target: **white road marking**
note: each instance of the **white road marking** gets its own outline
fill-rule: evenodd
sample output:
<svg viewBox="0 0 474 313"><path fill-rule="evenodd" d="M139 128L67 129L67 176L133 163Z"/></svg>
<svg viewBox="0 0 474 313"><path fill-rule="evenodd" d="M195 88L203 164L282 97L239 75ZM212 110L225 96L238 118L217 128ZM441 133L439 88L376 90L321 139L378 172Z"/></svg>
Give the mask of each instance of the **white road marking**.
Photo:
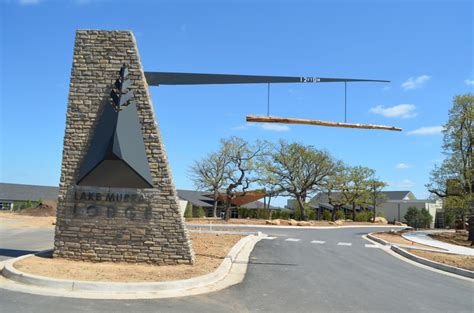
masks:
<svg viewBox="0 0 474 313"><path fill-rule="evenodd" d="M312 241L311 242L311 243L318 244L324 244L327 242L325 241L314 240Z"/></svg>
<svg viewBox="0 0 474 313"><path fill-rule="evenodd" d="M302 239L296 238L288 238L284 241L297 242L301 240Z"/></svg>
<svg viewBox="0 0 474 313"><path fill-rule="evenodd" d="M336 245L341 246L352 246L352 243L342 242L340 242Z"/></svg>
<svg viewBox="0 0 474 313"><path fill-rule="evenodd" d="M261 239L268 240L273 240L277 238L278 237L264 237Z"/></svg>
<svg viewBox="0 0 474 313"><path fill-rule="evenodd" d="M365 247L368 248L379 248L379 246L375 244L365 244Z"/></svg>

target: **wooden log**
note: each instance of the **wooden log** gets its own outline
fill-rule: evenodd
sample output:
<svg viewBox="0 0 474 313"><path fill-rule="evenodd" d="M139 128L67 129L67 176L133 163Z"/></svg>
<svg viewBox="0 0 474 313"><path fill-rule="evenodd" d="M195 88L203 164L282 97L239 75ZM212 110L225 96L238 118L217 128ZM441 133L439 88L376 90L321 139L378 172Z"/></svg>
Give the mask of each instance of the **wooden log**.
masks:
<svg viewBox="0 0 474 313"><path fill-rule="evenodd" d="M402 131L402 129L397 127L391 126L380 125L368 124L361 124L347 123L326 121L318 120L314 120L295 118L285 118L269 116L257 116L249 115L245 117L247 122L257 122L274 123L297 124L303 124L323 126L334 127L352 128L371 129L375 129L395 131Z"/></svg>

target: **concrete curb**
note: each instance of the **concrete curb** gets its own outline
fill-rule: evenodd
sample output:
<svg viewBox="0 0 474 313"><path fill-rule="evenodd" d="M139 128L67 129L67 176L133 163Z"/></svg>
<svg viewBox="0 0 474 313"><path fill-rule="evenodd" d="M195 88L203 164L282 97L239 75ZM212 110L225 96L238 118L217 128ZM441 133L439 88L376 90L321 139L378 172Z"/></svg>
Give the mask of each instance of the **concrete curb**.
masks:
<svg viewBox="0 0 474 313"><path fill-rule="evenodd" d="M297 226L275 225L263 225L241 224L185 224L189 231L196 228L203 229L226 228L226 229L233 228L262 228L285 229L332 229L355 228L386 228L399 229L401 228L406 229L406 226L389 225L382 225L378 224L370 225L357 225L335 226Z"/></svg>
<svg viewBox="0 0 474 313"><path fill-rule="evenodd" d="M366 237L382 245L390 247L391 250L398 254L415 262L443 271L469 278L474 278L474 271L471 271L456 267L447 265L441 263L417 256L405 250L401 247L399 245L395 245L388 242L373 235L373 233L368 233ZM443 251L439 251L427 249L422 249L415 247L409 247L409 249L415 249L425 251L440 253L446 253Z"/></svg>
<svg viewBox="0 0 474 313"><path fill-rule="evenodd" d="M388 242L384 240L373 235L373 233L368 233L366 236L370 239L376 242L385 246L389 246L392 245Z"/></svg>
<svg viewBox="0 0 474 313"><path fill-rule="evenodd" d="M444 264L424 258L413 254L395 245L391 245L391 250L411 260L433 268L451 273L469 278L474 279L474 271L470 271L465 269L460 268Z"/></svg>
<svg viewBox="0 0 474 313"><path fill-rule="evenodd" d="M188 290L190 294L196 294L215 291L211 286L225 279L230 273L235 262L239 257L239 263L243 262L247 263L251 251L256 243L266 236L259 231L256 235L248 235L237 242L232 248L219 267L213 272L209 274L189 279L175 281L144 283L125 283L115 282L113 283L56 279L39 276L22 272L14 268L13 264L18 261L27 257L32 256L32 254L19 257L5 262L2 272L3 276L14 282L18 285L29 287L42 288L41 293L52 291L52 295L59 295L58 292L67 292L60 296L87 298L99 298L103 299L114 298L126 299L155 298L185 296ZM245 263L245 270L239 269L239 273L235 273L232 275L241 274L241 281L245 275L246 267ZM242 250L247 250L244 258L238 253ZM225 285L220 284L219 289L225 288L229 285ZM143 292L143 298L139 295ZM203 288L202 292L199 289Z"/></svg>

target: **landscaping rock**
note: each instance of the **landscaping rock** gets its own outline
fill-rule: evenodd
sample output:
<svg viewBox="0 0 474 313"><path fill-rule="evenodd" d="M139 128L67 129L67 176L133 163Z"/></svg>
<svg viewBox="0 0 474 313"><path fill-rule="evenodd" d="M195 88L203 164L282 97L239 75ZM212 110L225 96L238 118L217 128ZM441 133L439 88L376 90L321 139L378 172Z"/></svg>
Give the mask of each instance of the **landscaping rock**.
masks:
<svg viewBox="0 0 474 313"><path fill-rule="evenodd" d="M275 219L277 220L267 220L266 219L265 224L272 225L280 225L280 223L281 223L279 219Z"/></svg>
<svg viewBox="0 0 474 313"><path fill-rule="evenodd" d="M295 226L297 226L298 222L296 220L292 219L291 218L288 222L288 225Z"/></svg>
<svg viewBox="0 0 474 313"><path fill-rule="evenodd" d="M397 221L395 221L394 225L398 226L402 226L406 227L407 225L407 224Z"/></svg>
<svg viewBox="0 0 474 313"><path fill-rule="evenodd" d="M374 223L383 224L388 224L388 220L387 222L386 218L382 217L375 217L375 222L374 220L372 217L371 221L374 221Z"/></svg>
<svg viewBox="0 0 474 313"><path fill-rule="evenodd" d="M343 225L345 221L346 220L337 220L333 223L335 223L335 225Z"/></svg>
<svg viewBox="0 0 474 313"><path fill-rule="evenodd" d="M297 221L297 226L311 226L311 223L307 221L299 221L298 223Z"/></svg>

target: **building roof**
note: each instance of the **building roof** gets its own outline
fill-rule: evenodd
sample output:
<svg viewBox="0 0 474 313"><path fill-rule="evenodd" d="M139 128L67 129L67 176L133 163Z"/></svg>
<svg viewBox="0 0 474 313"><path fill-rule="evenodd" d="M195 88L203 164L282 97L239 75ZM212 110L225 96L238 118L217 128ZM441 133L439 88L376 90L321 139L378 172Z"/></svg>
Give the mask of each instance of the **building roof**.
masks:
<svg viewBox="0 0 474 313"><path fill-rule="evenodd" d="M255 201L248 203L240 206L240 207L250 209L265 209L265 205L263 202L259 201ZM281 208L270 205L270 209L277 210L281 209Z"/></svg>
<svg viewBox="0 0 474 313"><path fill-rule="evenodd" d="M211 197L210 193L208 192L185 190L178 189L177 192L179 198L183 200L189 201L191 203L196 206L205 207L213 207L214 200Z"/></svg>
<svg viewBox="0 0 474 313"><path fill-rule="evenodd" d="M199 206L205 208L213 207L214 201L211 194L209 192L195 191L178 189L177 191L178 197L182 200L188 201L195 206ZM258 193L249 193L244 197L240 197L240 202L245 202L242 204L232 203L239 207L250 209L264 209L264 203L260 201L255 201L247 202L255 197L259 198L262 196ZM277 207L271 206L272 209L280 209Z"/></svg>
<svg viewBox="0 0 474 313"><path fill-rule="evenodd" d="M391 201L412 200L417 200L411 191L382 191L381 193L385 195L387 201ZM325 193L318 193L317 195L310 200L310 203L314 205L314 204L321 203L329 203L329 199L327 194ZM338 197L340 197L340 193L338 192L334 192L333 195L334 199Z"/></svg>
<svg viewBox="0 0 474 313"><path fill-rule="evenodd" d="M59 187L50 186L28 185L22 184L0 183L0 200L19 201L25 201L30 200L35 201L39 199L46 200L57 200L59 191Z"/></svg>

